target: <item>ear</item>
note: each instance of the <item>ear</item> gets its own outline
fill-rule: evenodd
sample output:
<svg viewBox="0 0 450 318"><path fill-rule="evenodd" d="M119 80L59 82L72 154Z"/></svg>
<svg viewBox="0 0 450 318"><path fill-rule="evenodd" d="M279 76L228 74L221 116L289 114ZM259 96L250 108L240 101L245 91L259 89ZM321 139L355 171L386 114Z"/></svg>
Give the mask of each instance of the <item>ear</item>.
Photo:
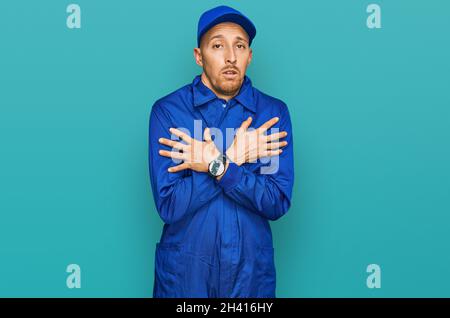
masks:
<svg viewBox="0 0 450 318"><path fill-rule="evenodd" d="M252 60L252 52L253 52L251 48L249 48L249 55L247 63L247 66L250 65L250 64Z"/></svg>
<svg viewBox="0 0 450 318"><path fill-rule="evenodd" d="M201 49L199 48L194 48L194 57L197 65L201 66L202 67L203 67L203 63Z"/></svg>

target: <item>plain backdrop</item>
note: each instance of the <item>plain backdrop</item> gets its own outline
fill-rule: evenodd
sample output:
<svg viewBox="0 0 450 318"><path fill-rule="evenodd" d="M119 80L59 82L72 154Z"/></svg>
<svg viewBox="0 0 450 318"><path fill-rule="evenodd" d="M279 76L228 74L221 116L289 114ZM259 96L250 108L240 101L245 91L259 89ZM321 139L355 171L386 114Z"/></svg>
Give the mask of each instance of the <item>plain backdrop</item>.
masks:
<svg viewBox="0 0 450 318"><path fill-rule="evenodd" d="M193 56L198 18L202 12L220 4L228 4L248 15L257 27L253 62L247 72L256 88L287 103L293 124L296 175L291 208L285 216L272 224L277 272L277 297L334 297L450 296L449 214L450 210L450 79L450 2L442 0L420 1L373 1L381 6L382 29L369 29L366 25L368 0L248 1L134 1L74 0L81 8L81 29L68 29L66 23L68 1L0 1L0 296L43 297L152 297L155 245L161 235L162 223L155 209L148 174L148 123L151 107L155 100L189 83L201 70L195 63ZM66 266L73 263L81 266L81 289L68 289L66 285ZM368 264L379 264L382 272L381 289L368 289L366 284Z"/></svg>

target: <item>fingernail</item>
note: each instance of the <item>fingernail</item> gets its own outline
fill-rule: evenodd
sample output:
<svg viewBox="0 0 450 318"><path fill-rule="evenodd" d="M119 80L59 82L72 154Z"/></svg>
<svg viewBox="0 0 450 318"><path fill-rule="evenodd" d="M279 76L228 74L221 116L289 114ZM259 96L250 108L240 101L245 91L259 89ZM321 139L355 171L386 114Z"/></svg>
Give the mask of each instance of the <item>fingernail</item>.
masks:
<svg viewBox="0 0 450 318"><path fill-rule="evenodd" d="M160 138L157 140L161 143L162 142L162 138Z"/></svg>
<svg viewBox="0 0 450 318"><path fill-rule="evenodd" d="M279 121L279 117L275 117L276 121Z"/></svg>
<svg viewBox="0 0 450 318"><path fill-rule="evenodd" d="M172 168L168 168L168 171L171 172L172 172Z"/></svg>
<svg viewBox="0 0 450 318"><path fill-rule="evenodd" d="M173 128L169 128L169 131L172 132L173 130Z"/></svg>

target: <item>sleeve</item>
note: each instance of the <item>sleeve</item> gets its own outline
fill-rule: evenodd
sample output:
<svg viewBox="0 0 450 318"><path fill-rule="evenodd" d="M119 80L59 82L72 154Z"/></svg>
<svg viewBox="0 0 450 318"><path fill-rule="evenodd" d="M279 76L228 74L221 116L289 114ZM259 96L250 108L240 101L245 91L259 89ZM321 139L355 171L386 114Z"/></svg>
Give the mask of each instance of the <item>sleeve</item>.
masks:
<svg viewBox="0 0 450 318"><path fill-rule="evenodd" d="M213 179L207 174L189 170L185 170L173 173L166 171L169 167L177 165L171 158L165 157L158 154L160 149L172 150L170 147L160 144L158 139L163 137L171 140L171 135L169 131L169 127L175 127L164 110L159 104L155 103L151 111L149 127L149 168L151 185L156 207L161 219L167 224L171 224L179 221L191 214L195 212L222 191L220 187L216 185Z"/></svg>
<svg viewBox="0 0 450 318"><path fill-rule="evenodd" d="M280 115L279 131L287 131L288 135L285 139L289 144L283 148L283 151L271 165L274 165L272 173L268 173L262 174L251 171L244 165L239 166L231 161L227 170L222 178L216 182L223 190L225 194L239 204L265 218L272 220L277 220L287 212L291 204L291 198L294 179L294 167L292 126L288 110L286 104Z"/></svg>

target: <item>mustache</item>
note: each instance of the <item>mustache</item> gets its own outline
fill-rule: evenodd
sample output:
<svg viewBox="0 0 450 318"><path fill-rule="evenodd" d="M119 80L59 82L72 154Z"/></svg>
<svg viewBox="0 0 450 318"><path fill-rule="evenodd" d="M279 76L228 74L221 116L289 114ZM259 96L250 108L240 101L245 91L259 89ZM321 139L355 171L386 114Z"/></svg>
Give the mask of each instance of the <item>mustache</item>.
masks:
<svg viewBox="0 0 450 318"><path fill-rule="evenodd" d="M222 73L225 72L230 71L234 71L238 73L239 73L239 70L236 68L227 68L221 71Z"/></svg>

